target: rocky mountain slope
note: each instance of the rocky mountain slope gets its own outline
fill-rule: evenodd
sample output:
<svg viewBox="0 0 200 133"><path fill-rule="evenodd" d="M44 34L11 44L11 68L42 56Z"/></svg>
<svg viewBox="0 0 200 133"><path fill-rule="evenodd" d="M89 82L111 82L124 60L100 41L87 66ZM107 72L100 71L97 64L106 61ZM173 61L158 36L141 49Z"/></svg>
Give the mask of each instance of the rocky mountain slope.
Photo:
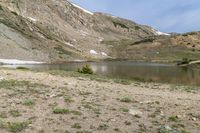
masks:
<svg viewBox="0 0 200 133"><path fill-rule="evenodd" d="M184 42L180 37L174 37L170 38L167 34L158 31L148 26L141 25L131 21L117 17L102 13L92 13L80 7L65 0L10 0L0 0L0 58L7 59L14 59L29 60L49 62L54 62L76 60L82 60L103 59L110 58L141 59L145 59L153 49L154 52L163 47L166 47L162 44L172 45L174 40L181 43ZM182 36L185 38L195 39L189 36L190 37ZM179 44L175 41L175 44Z"/></svg>

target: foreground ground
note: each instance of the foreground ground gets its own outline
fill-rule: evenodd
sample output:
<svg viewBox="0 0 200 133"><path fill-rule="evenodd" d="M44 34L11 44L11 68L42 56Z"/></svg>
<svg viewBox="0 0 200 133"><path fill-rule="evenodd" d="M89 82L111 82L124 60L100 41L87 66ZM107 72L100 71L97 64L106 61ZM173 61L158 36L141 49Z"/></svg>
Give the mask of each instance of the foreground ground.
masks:
<svg viewBox="0 0 200 133"><path fill-rule="evenodd" d="M78 74L70 74L67 72L58 71L44 72L35 72L24 70L18 70L0 69L0 132L4 133L11 132L34 133L77 133L75 132L86 133L92 132L96 133L103 132L110 133L114 132L131 133L169 133L173 132L180 133L200 133L200 92L198 87L188 87L154 83L147 83L109 79L90 76L86 76Z"/></svg>

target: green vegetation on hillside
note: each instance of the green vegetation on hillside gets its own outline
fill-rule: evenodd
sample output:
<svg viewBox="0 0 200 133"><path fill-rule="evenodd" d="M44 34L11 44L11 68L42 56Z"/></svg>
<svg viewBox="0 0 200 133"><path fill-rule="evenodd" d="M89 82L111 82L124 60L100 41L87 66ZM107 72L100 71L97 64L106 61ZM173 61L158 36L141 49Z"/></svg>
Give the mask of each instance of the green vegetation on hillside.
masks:
<svg viewBox="0 0 200 133"><path fill-rule="evenodd" d="M129 29L129 27L124 24L120 22L112 21L115 27L120 26L122 28Z"/></svg>

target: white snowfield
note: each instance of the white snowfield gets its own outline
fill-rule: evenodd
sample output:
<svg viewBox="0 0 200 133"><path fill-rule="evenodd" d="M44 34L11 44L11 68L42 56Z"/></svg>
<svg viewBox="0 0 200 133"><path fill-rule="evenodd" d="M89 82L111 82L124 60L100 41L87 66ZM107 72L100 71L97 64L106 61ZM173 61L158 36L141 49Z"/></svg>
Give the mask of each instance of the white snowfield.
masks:
<svg viewBox="0 0 200 133"><path fill-rule="evenodd" d="M103 56L109 56L104 52L102 52L98 53L98 52L94 50L90 50L90 54L97 55L99 54Z"/></svg>
<svg viewBox="0 0 200 133"><path fill-rule="evenodd" d="M13 59L0 59L0 63L12 65L26 64L42 64L45 62L28 61L21 60Z"/></svg>
<svg viewBox="0 0 200 133"><path fill-rule="evenodd" d="M90 54L92 54L97 55L98 53L94 50L90 50Z"/></svg>
<svg viewBox="0 0 200 133"><path fill-rule="evenodd" d="M77 5L73 3L72 4L72 5L78 8L91 15L95 14Z"/></svg>
<svg viewBox="0 0 200 133"><path fill-rule="evenodd" d="M152 29L156 36L157 35L163 35L170 36L170 34L166 33L153 29Z"/></svg>

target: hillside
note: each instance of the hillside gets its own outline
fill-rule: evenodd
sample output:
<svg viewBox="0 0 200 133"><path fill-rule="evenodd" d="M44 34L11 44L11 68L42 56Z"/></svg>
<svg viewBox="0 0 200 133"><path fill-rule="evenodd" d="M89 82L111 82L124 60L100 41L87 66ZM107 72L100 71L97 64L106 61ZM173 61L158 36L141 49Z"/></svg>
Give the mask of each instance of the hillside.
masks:
<svg viewBox="0 0 200 133"><path fill-rule="evenodd" d="M181 45L188 38L194 40L196 42L194 35L186 36L171 37L148 26L138 24L129 20L102 13L93 13L65 0L56 1L54 0L9 0L0 0L0 59L13 59L30 60L48 62L59 62L75 60L84 60L105 59L109 58L116 59L147 59L147 57L153 57L158 55L154 53L162 52L163 48L169 52L172 47L177 46L181 51L186 48L188 50L189 46ZM191 46L193 46L192 42Z"/></svg>
<svg viewBox="0 0 200 133"><path fill-rule="evenodd" d="M79 59L106 58L113 55L109 52L109 47L103 42L105 41L127 39L136 39L154 35L156 33L149 27L140 25L130 21L101 13L90 13L67 1L63 0L59 1L49 0L39 0L35 1L29 0L2 0L0 3L0 41L1 47L0 54L1 58L13 58L44 61L63 61Z"/></svg>
<svg viewBox="0 0 200 133"><path fill-rule="evenodd" d="M160 61L169 62L183 60L181 59L187 58L193 60L199 60L200 54L200 32L192 32L190 33L180 34L168 36L158 36L148 37L137 40L125 40L119 43L115 43L111 42L112 45L117 44L113 48L112 50L116 57L126 57L126 59L137 60L156 61ZM118 51L123 51L121 52Z"/></svg>

